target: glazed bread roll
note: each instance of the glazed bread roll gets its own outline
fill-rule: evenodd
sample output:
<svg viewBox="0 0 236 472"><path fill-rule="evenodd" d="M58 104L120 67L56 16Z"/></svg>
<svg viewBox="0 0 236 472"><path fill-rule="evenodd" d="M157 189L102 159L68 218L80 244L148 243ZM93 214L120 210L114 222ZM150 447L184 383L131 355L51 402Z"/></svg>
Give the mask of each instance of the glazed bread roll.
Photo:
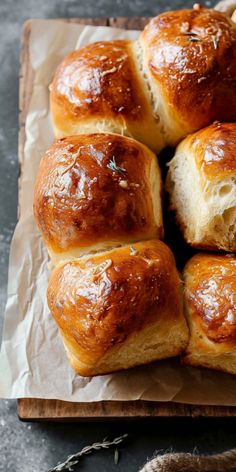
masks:
<svg viewBox="0 0 236 472"><path fill-rule="evenodd" d="M196 247L210 249L219 249L227 251L236 251L236 123L216 123L184 139L177 148L174 158L170 161L166 187L170 195L170 206L176 213L176 218L188 243Z"/></svg>
<svg viewBox="0 0 236 472"><path fill-rule="evenodd" d="M142 33L139 40L135 42L118 40L95 43L82 48L68 55L58 67L50 88L50 97L52 120L56 137L81 133L102 132L114 132L130 136L146 144L154 151L158 151L167 145L175 145L189 133L208 125L214 120L229 121L236 121L236 28L234 23L222 13L203 8L198 5L194 9L168 12L162 14L150 21Z"/></svg>
<svg viewBox="0 0 236 472"><path fill-rule="evenodd" d="M48 289L48 305L59 327L71 366L81 375L90 376L108 373L180 354L184 349L188 341L188 329L183 315L180 291L180 281L173 256L169 248L162 241L155 240L138 243L91 256L62 263L55 268L50 279Z"/></svg>
<svg viewBox="0 0 236 472"><path fill-rule="evenodd" d="M143 51L143 64L152 93L155 113L160 116L167 144L174 145L182 138L192 132L205 126L215 120L226 121L236 121L236 29L234 23L223 14L215 10L209 10L197 5L191 10L182 10L163 13L150 21L141 35L140 40Z"/></svg>
<svg viewBox="0 0 236 472"><path fill-rule="evenodd" d="M35 186L34 209L35 219L46 244L54 265L64 259L78 257L84 254L108 249L112 247L144 239L161 238L163 234L161 198L161 177L156 156L145 146L129 138L113 134L105 134L99 133L74 136L61 139L55 142L42 158Z"/></svg>
<svg viewBox="0 0 236 472"><path fill-rule="evenodd" d="M224 371L229 373L236 374L236 259L234 255L219 255L202 253L194 256L187 264L184 270L185 292L185 306L186 314L190 330L190 341L188 345L184 359L184 363L193 365L206 367Z"/></svg>
<svg viewBox="0 0 236 472"><path fill-rule="evenodd" d="M148 86L139 69L137 44L130 41L115 40L94 43L73 52L67 56L59 66L50 87L50 99L52 120L56 137L93 132L112 132L133 137L147 145L155 151L159 151L164 145L164 138L157 124L151 106Z"/></svg>

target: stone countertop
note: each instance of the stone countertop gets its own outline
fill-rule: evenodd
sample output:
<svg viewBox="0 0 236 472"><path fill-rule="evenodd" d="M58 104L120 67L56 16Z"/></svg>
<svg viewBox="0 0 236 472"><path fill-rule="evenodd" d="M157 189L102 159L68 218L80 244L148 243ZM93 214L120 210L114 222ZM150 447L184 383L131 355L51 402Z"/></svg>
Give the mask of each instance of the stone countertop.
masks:
<svg viewBox="0 0 236 472"><path fill-rule="evenodd" d="M48 468L63 460L70 454L93 442L101 440L105 437L112 438L128 432L130 437L120 449L121 453L118 465L114 465L114 449L98 453L83 460L79 470L109 472L113 471L136 472L145 461L147 457L151 457L156 450L172 449L178 451L192 451L195 446L203 453L217 452L236 445L235 419L160 419L135 422L111 422L68 424L38 423L22 423L17 418L15 401L0 401L0 472L46 472ZM0 84L1 105L0 110L0 282L0 331L1 333L6 297L8 256L11 237L16 223L18 163L17 157L18 119L18 85L20 36L23 23L29 18L33 18L135 16L153 16L161 12L172 8L191 7L194 1L170 0L133 0L129 2L125 0L68 0L40 0L8 0L0 3L1 40L0 45L0 61L1 65ZM204 2L207 7L213 6L210 0Z"/></svg>

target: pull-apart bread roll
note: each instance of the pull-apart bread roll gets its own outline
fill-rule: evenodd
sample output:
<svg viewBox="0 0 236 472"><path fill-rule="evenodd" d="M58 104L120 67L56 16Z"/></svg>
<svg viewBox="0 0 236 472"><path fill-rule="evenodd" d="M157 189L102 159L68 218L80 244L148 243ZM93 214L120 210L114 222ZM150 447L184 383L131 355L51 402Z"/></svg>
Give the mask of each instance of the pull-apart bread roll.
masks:
<svg viewBox="0 0 236 472"><path fill-rule="evenodd" d="M34 207L35 219L50 253L52 260L55 264L64 259L79 257L83 254L108 249L112 247L144 239L161 238L163 234L161 198L161 178L156 156L145 146L129 138L118 135L101 133L63 138L54 143L44 156L41 161L35 187Z"/></svg>
<svg viewBox="0 0 236 472"><path fill-rule="evenodd" d="M155 112L159 115L164 128L167 144L175 144L188 134L207 125L215 120L230 121L236 121L236 28L234 23L222 13L196 5L194 9L166 12L151 20L142 33L140 39L143 50L144 67L152 92Z"/></svg>
<svg viewBox="0 0 236 472"><path fill-rule="evenodd" d="M182 229L187 242L196 247L210 249L217 249L229 251L236 251L236 123L215 123L210 126L188 137L180 143L173 158L170 163L167 179L167 189L170 195L171 208L176 211L176 218Z"/></svg>
<svg viewBox="0 0 236 472"><path fill-rule="evenodd" d="M185 289L185 304L186 314L190 330L190 340L184 359L184 363L193 365L206 367L224 371L229 373L236 374L236 258L232 255L215 255L202 253L194 256L187 264L184 271Z"/></svg>
<svg viewBox="0 0 236 472"><path fill-rule="evenodd" d="M184 349L188 341L188 329L182 311L180 291L180 281L173 256L169 248L162 241L154 240L138 243L91 256L62 263L52 273L48 289L48 305L59 327L71 365L81 375L97 375L123 369L180 354Z"/></svg>
<svg viewBox="0 0 236 472"><path fill-rule="evenodd" d="M222 13L198 7L194 9L166 12L153 19L145 28L137 42L119 40L100 42L86 46L69 54L58 67L50 88L51 113L56 137L98 131L114 132L130 136L146 144L154 151L158 151L167 145L175 145L189 133L208 125L214 120L229 121L236 121L236 28L234 23Z"/></svg>
<svg viewBox="0 0 236 472"><path fill-rule="evenodd" d="M133 137L147 145L155 151L159 151L164 145L164 139L156 123L156 119L152 111L147 84L139 70L138 59L138 52L136 43L131 41L115 40L94 43L73 52L66 57L58 68L50 88L51 113L56 137L83 133L100 132L112 132Z"/></svg>

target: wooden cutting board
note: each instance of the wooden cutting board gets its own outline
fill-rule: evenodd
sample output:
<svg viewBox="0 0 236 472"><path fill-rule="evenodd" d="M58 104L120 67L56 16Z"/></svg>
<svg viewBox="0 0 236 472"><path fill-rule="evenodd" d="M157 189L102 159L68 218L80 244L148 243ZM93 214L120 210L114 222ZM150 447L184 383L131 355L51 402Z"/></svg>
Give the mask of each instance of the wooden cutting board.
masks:
<svg viewBox="0 0 236 472"><path fill-rule="evenodd" d="M236 416L236 407L196 405L190 405L171 402L131 401L126 402L114 401L108 401L89 403L81 403L67 402L56 400L32 399L18 399L18 414L20 419L27 421L37 420L40 421L58 421L101 420L118 418L125 419L148 417L179 417L183 416L194 417L204 416L205 417L224 417ZM24 26L22 37L20 80L19 105L19 163L22 164L24 157L25 133L25 122L31 97L33 82L33 71L30 64L29 57L29 41L31 29L30 19ZM84 18L63 20L65 21L75 23L116 27L141 30L150 18L141 18L112 18L98 19ZM20 179L19 181L19 192L20 190Z"/></svg>

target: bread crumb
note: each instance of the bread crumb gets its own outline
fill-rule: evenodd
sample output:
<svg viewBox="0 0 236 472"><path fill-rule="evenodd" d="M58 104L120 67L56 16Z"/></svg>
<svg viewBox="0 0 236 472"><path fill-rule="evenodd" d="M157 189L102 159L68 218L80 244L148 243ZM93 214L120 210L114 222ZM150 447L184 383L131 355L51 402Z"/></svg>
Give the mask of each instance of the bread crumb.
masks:
<svg viewBox="0 0 236 472"><path fill-rule="evenodd" d="M124 189L128 188L128 182L125 180L120 180L119 183L120 186Z"/></svg>
<svg viewBox="0 0 236 472"><path fill-rule="evenodd" d="M102 77L108 74L113 73L117 71L117 69L118 68L114 67L113 68L106 70L102 72L101 71L101 75Z"/></svg>
<svg viewBox="0 0 236 472"><path fill-rule="evenodd" d="M201 10L203 7L201 4L197 3L193 5L193 9L196 10Z"/></svg>

